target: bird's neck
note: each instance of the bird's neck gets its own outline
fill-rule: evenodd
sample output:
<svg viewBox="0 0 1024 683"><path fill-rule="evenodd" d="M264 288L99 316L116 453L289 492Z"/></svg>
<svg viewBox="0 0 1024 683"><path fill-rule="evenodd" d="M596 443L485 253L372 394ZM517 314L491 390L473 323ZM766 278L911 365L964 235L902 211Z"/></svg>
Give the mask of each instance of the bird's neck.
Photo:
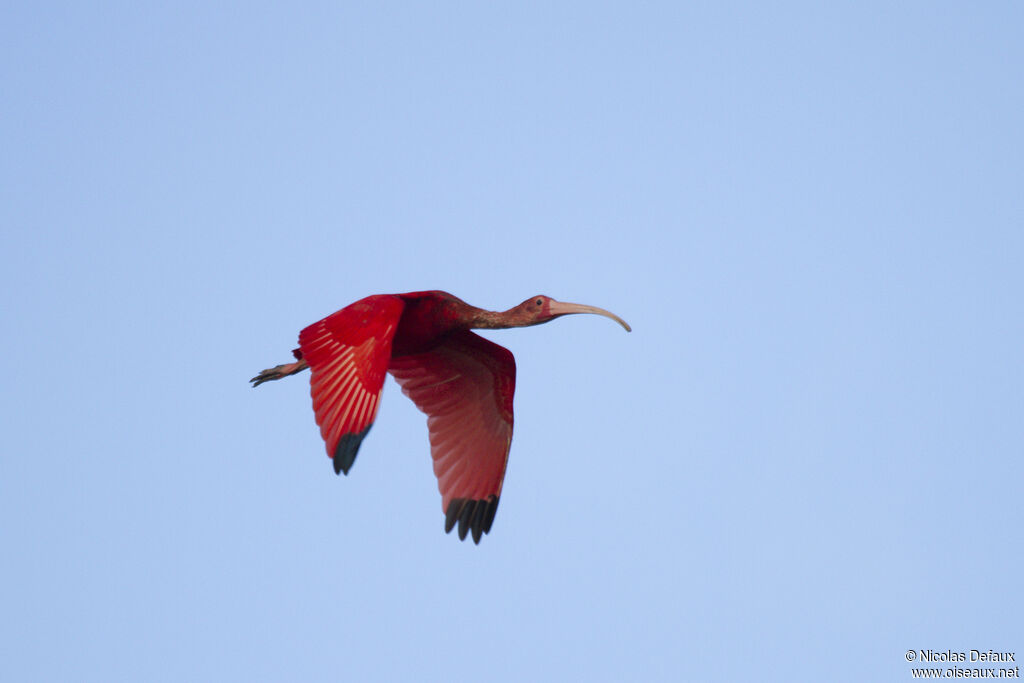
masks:
<svg viewBox="0 0 1024 683"><path fill-rule="evenodd" d="M470 327L474 329L505 329L519 326L510 314L512 311L501 312L489 311L482 309L475 309L471 318L471 322Z"/></svg>

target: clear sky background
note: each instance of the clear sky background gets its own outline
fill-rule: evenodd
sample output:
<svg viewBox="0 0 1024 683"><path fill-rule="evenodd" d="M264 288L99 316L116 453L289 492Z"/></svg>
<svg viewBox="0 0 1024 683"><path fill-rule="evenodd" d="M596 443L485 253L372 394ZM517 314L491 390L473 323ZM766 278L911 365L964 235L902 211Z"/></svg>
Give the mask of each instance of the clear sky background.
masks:
<svg viewBox="0 0 1024 683"><path fill-rule="evenodd" d="M505 3L143 4L10 3L0 13L0 292L3 362L0 479L0 679L11 681L347 680L351 681L911 680L907 649L1023 651L1021 485L1024 480L1024 10L1020 3ZM288 361L300 328L367 294L442 288L482 308L505 309L536 293L609 308L633 324L631 335L604 318L576 316L534 328L484 333L517 355L516 433L497 521L478 547L445 535L424 418L389 378L378 419L349 477L335 477L314 423L306 375L252 389L246 381L262 368Z"/></svg>

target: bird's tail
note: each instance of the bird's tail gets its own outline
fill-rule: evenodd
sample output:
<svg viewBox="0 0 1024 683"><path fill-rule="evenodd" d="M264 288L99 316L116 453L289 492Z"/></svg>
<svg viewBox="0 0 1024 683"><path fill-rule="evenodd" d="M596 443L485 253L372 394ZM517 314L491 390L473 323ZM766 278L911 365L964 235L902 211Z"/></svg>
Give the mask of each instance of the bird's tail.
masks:
<svg viewBox="0 0 1024 683"><path fill-rule="evenodd" d="M265 382L273 380L277 380L287 376L295 374L309 368L305 360L300 358L298 362L279 365L272 368L263 370L255 377L250 380L253 384L254 388Z"/></svg>

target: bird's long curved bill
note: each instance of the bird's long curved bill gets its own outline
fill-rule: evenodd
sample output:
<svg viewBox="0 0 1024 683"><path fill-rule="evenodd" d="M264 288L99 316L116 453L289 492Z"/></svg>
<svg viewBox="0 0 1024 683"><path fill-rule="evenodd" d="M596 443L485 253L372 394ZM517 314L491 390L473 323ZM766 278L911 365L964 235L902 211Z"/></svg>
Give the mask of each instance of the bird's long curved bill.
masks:
<svg viewBox="0 0 1024 683"><path fill-rule="evenodd" d="M616 315L606 310L597 307L586 305L553 301L550 302L549 310L552 316L558 316L572 314L594 314L603 316L612 319L621 325L627 332L631 332L631 327L623 320Z"/></svg>

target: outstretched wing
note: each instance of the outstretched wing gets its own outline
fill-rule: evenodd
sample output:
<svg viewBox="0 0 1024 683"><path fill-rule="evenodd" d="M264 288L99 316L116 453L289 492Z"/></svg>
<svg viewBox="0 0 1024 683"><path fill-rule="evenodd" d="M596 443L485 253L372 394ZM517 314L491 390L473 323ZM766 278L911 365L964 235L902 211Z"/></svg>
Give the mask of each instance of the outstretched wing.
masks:
<svg viewBox="0 0 1024 683"><path fill-rule="evenodd" d="M445 529L448 533L458 522L460 539L464 539L471 529L474 542L479 543L482 534L489 532L498 506L513 430L513 400L515 381L515 362L512 352L469 331L458 331L447 337L443 343L427 352L393 358L388 367L406 395L427 415L434 470L442 497L442 508L446 516Z"/></svg>
<svg viewBox="0 0 1024 683"><path fill-rule="evenodd" d="M297 355L305 360L311 369L311 392L316 419L336 473L347 473L354 462L359 446L375 419L395 332L404 307L403 301L398 296L374 295L356 302L301 331Z"/></svg>

